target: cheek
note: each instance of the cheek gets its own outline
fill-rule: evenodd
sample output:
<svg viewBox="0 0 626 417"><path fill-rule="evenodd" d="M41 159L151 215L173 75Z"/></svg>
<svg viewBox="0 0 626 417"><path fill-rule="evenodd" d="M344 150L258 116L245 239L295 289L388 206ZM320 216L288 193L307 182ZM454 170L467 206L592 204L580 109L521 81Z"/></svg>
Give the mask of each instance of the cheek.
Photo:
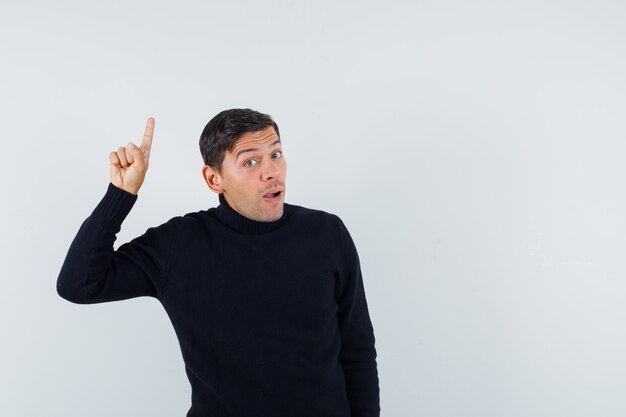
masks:
<svg viewBox="0 0 626 417"><path fill-rule="evenodd" d="M246 169L242 168L235 171L233 177L234 181L235 181L245 187L247 182L250 182L250 178L252 177L252 169Z"/></svg>

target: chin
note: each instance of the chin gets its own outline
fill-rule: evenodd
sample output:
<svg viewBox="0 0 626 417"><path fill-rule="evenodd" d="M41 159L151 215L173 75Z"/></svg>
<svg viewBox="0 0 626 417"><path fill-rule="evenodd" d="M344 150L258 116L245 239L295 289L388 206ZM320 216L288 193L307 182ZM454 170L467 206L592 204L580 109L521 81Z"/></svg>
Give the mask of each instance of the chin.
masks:
<svg viewBox="0 0 626 417"><path fill-rule="evenodd" d="M262 221L269 222L278 220L282 217L283 213L283 209L281 204L281 208L280 211L275 214L263 216L263 220L260 221Z"/></svg>

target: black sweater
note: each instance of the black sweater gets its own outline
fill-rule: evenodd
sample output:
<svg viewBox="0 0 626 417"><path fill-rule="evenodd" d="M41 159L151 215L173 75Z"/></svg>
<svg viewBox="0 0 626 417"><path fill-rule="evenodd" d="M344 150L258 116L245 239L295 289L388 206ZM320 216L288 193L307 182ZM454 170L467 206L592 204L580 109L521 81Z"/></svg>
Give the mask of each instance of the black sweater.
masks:
<svg viewBox="0 0 626 417"><path fill-rule="evenodd" d="M283 217L273 222L260 222L249 219L232 209L220 193L218 207L174 217L114 250L113 245L122 223L138 197L109 183L106 193L89 217L84 220L71 244L57 281L57 293L66 300L83 304L98 303L147 296L158 299L168 314L178 338L192 392L188 417L367 417L379 416L379 385L374 334L369 315L357 251L349 232L338 215L285 203Z"/></svg>

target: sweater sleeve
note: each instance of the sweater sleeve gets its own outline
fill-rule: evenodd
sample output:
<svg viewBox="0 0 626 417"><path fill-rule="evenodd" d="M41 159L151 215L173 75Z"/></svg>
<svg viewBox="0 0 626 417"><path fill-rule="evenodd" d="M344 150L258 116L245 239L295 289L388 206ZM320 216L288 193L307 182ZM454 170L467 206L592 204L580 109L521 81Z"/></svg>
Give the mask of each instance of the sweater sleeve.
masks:
<svg viewBox="0 0 626 417"><path fill-rule="evenodd" d="M137 199L137 195L132 194L109 183L106 193L89 217L84 220L71 244L57 279L57 293L66 300L80 304L90 304L120 300L143 296L159 297L164 289L169 267L173 256L175 240L182 223L180 215L157 227L151 227L142 235L122 245L115 251L113 245L122 223Z"/></svg>
<svg viewBox="0 0 626 417"><path fill-rule="evenodd" d="M339 285L338 306L338 323L341 336L341 347L339 359L344 371L348 399L350 404L352 417L380 417L379 383L376 358L375 338L367 304L358 253L353 241L344 223L340 220L344 252L344 263L343 275Z"/></svg>

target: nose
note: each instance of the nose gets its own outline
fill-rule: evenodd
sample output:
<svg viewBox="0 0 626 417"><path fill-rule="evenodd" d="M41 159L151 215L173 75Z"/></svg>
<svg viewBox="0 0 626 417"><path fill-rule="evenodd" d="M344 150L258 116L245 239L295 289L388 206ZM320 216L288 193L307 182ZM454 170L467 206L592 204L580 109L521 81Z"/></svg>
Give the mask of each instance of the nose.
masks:
<svg viewBox="0 0 626 417"><path fill-rule="evenodd" d="M268 162L264 164L262 171L262 179L266 181L276 179L279 177L280 173L277 163L273 160L269 160Z"/></svg>

